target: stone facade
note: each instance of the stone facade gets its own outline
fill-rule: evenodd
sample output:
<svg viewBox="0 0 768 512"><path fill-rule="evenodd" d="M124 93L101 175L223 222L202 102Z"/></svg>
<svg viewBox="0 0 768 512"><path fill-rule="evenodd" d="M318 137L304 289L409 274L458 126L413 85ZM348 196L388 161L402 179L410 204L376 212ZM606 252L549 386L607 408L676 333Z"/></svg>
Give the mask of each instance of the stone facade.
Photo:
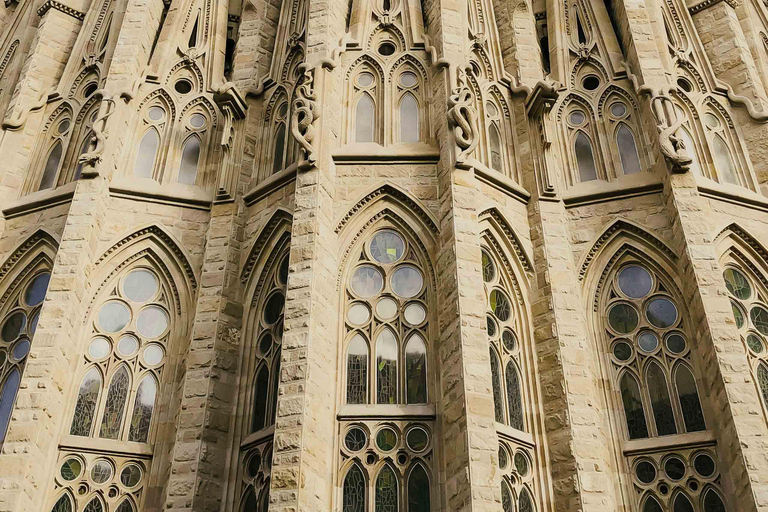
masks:
<svg viewBox="0 0 768 512"><path fill-rule="evenodd" d="M480 512L768 512L768 6L757 0L532 0L331 0L8 0L0 8L0 157L0 512L311 512Z"/></svg>

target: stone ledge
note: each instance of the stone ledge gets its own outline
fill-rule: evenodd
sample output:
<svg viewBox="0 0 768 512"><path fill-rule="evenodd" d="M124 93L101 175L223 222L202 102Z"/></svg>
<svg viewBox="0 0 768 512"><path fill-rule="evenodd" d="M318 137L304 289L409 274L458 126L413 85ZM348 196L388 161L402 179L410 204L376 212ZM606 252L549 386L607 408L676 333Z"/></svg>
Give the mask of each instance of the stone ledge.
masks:
<svg viewBox="0 0 768 512"><path fill-rule="evenodd" d="M335 162L356 163L396 164L409 163L435 163L439 161L440 157L439 149L423 143L405 144L395 144L391 146L383 146L377 143L356 143L343 146L334 152L331 156Z"/></svg>
<svg viewBox="0 0 768 512"><path fill-rule="evenodd" d="M702 197L716 200L738 205L764 212L768 212L768 198L750 190L736 185L721 184L707 178L697 177L697 188Z"/></svg>
<svg viewBox="0 0 768 512"><path fill-rule="evenodd" d="M716 444L716 437L712 431L706 431L656 437L626 441L622 449L623 453L627 456L677 449L681 449L702 446L711 446Z"/></svg>
<svg viewBox="0 0 768 512"><path fill-rule="evenodd" d="M262 181L244 195L244 201L246 206L250 206L291 182L295 181L299 167L299 163L295 163L285 169L281 170Z"/></svg>
<svg viewBox="0 0 768 512"><path fill-rule="evenodd" d="M403 420L407 419L428 420L435 419L436 415L434 404L418 405L390 404L366 404L364 405L348 405L342 406L337 415L337 420L375 420L379 419L386 420L399 419Z"/></svg>
<svg viewBox="0 0 768 512"><path fill-rule="evenodd" d="M564 204L568 208L590 205L615 200L624 199L657 193L663 191L663 183L654 173L642 172L637 174L623 176L612 182L598 180L577 184L564 193L562 197Z"/></svg>
<svg viewBox="0 0 768 512"><path fill-rule="evenodd" d="M250 434L241 442L240 447L241 449L245 449L252 446L264 443L266 441L274 437L275 425L271 425L271 426Z"/></svg>
<svg viewBox="0 0 768 512"><path fill-rule="evenodd" d="M531 196L530 193L514 181L501 173L487 167L478 161L473 161L472 166L476 179L500 191L513 198L518 200L524 204L528 204Z"/></svg>
<svg viewBox="0 0 768 512"><path fill-rule="evenodd" d="M74 194L77 182L71 182L59 187L44 190L32 193L21 198L2 210L2 213L5 219L10 219L70 202Z"/></svg>
<svg viewBox="0 0 768 512"><path fill-rule="evenodd" d="M110 195L116 197L202 210L210 210L213 199L212 194L199 187L180 184L173 184L161 185L150 178L123 178L115 178L109 186Z"/></svg>
<svg viewBox="0 0 768 512"><path fill-rule="evenodd" d="M101 453L111 455L127 457L136 457L146 459L151 459L153 454L152 446L148 444L97 438L66 435L62 436L59 448L61 452L68 451L76 452Z"/></svg>
<svg viewBox="0 0 768 512"><path fill-rule="evenodd" d="M534 439L532 434L519 430L507 425L496 422L496 428L497 434L501 439L522 444L532 449L535 447Z"/></svg>

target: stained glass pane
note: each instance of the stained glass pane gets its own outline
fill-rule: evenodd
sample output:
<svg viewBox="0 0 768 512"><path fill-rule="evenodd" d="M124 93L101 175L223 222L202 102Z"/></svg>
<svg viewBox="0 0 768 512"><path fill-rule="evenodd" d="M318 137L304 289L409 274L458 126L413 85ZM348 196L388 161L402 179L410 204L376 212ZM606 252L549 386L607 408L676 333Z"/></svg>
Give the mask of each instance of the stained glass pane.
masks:
<svg viewBox="0 0 768 512"><path fill-rule="evenodd" d="M397 512L398 508L398 500L397 481L394 472L390 467L385 465L379 474L376 480L375 493L375 512Z"/></svg>
<svg viewBox="0 0 768 512"><path fill-rule="evenodd" d="M353 465L347 474L343 486L343 512L365 512L365 501L366 487L365 480L361 471L358 466Z"/></svg>
<svg viewBox="0 0 768 512"><path fill-rule="evenodd" d="M107 397L99 436L103 438L117 439L120 433L130 383L129 373L125 367L121 367L112 378Z"/></svg>
<svg viewBox="0 0 768 512"><path fill-rule="evenodd" d="M715 166L720 179L719 181L736 185L740 184L737 177L735 167L732 160L730 150L728 146L721 136L715 135L712 140L712 150Z"/></svg>
<svg viewBox="0 0 768 512"><path fill-rule="evenodd" d="M401 236L391 230L381 230L373 238L370 245L370 251L373 258L380 263L389 264L396 262L402 257L405 249L405 244Z"/></svg>
<svg viewBox="0 0 768 512"><path fill-rule="evenodd" d="M159 144L159 135L155 129L150 129L143 137L139 146L133 172L135 176L148 178L152 178L153 174L156 155Z"/></svg>
<svg viewBox="0 0 768 512"><path fill-rule="evenodd" d="M153 376L146 376L141 383L137 391L131 422L129 437L129 441L138 442L147 442L157 391L157 384Z"/></svg>
<svg viewBox="0 0 768 512"><path fill-rule="evenodd" d="M0 442L4 441L11 416L16 396L19 388L20 380L20 372L15 368L7 377L0 395Z"/></svg>
<svg viewBox="0 0 768 512"><path fill-rule="evenodd" d="M39 189L37 190L42 190L50 188L53 186L62 156L63 147L61 141L58 140L50 152L44 169Z"/></svg>
<svg viewBox="0 0 768 512"><path fill-rule="evenodd" d="M93 498L86 506L82 512L102 512L104 511L102 503L100 502L98 498Z"/></svg>
<svg viewBox="0 0 768 512"><path fill-rule="evenodd" d="M154 296L158 288L158 281L154 273L144 269L138 269L131 272L125 279L123 286L124 293L129 299L135 302L142 303Z"/></svg>
<svg viewBox="0 0 768 512"><path fill-rule="evenodd" d="M363 298L371 298L380 292L383 286L383 275L375 268L367 264L356 269L353 274L350 282L352 290L358 295Z"/></svg>
<svg viewBox="0 0 768 512"><path fill-rule="evenodd" d="M408 143L419 141L419 114L418 103L411 93L407 93L403 98L400 107L400 141Z"/></svg>
<svg viewBox="0 0 768 512"><path fill-rule="evenodd" d="M347 354L347 404L363 404L367 402L367 387L368 377L367 366L369 357L367 344L361 335L357 334L350 343Z"/></svg>
<svg viewBox="0 0 768 512"><path fill-rule="evenodd" d="M677 433L676 427L665 375L662 369L657 363L653 362L649 366L647 373L647 385L658 435L667 435Z"/></svg>
<svg viewBox="0 0 768 512"><path fill-rule="evenodd" d="M409 298L416 296L423 286L423 277L420 271L416 267L405 265L397 268L392 275L391 280L392 290L398 295L402 297Z"/></svg>
<svg viewBox="0 0 768 512"><path fill-rule="evenodd" d="M493 280L495 276L495 267L493 261L489 255L484 251L482 251L482 260L483 278L485 282L489 282Z"/></svg>
<svg viewBox="0 0 768 512"><path fill-rule="evenodd" d="M694 377L689 369L685 366L680 365L676 371L675 380L681 408L686 429L687 432L701 431L706 429L704 418Z"/></svg>
<svg viewBox="0 0 768 512"><path fill-rule="evenodd" d="M725 506L722 500L718 494L714 491L710 489L706 494L704 500L704 512L726 512Z"/></svg>
<svg viewBox="0 0 768 512"><path fill-rule="evenodd" d="M646 501L643 508L643 512L663 512L663 510L656 499L650 495Z"/></svg>
<svg viewBox="0 0 768 512"><path fill-rule="evenodd" d="M618 284L621 291L627 296L631 298L642 298L649 294L651 290L653 282L651 274L644 268L637 265L629 265L621 270L618 275Z"/></svg>
<svg viewBox="0 0 768 512"><path fill-rule="evenodd" d="M619 303L612 306L609 311L608 316L609 325L617 332L623 334L630 333L637 327L639 319L636 309L628 304Z"/></svg>
<svg viewBox="0 0 768 512"><path fill-rule="evenodd" d="M502 506L503 512L515 512L515 506L511 491L508 485L505 481L502 481L501 493L502 497Z"/></svg>
<svg viewBox="0 0 768 512"><path fill-rule="evenodd" d="M510 361L506 367L505 374L507 390L507 403L509 411L510 421L509 425L514 428L521 430L525 429L524 423L522 397L519 374L513 362Z"/></svg>
<svg viewBox="0 0 768 512"><path fill-rule="evenodd" d="M27 318L23 311L17 311L10 315L3 324L0 334L5 342L10 343L14 341L22 332L26 325Z"/></svg>
<svg viewBox="0 0 768 512"><path fill-rule="evenodd" d="M621 378L620 385L622 398L627 424L629 436L630 439L647 438L648 434L647 424L644 412L640 390L637 381L630 374L626 373Z"/></svg>
<svg viewBox="0 0 768 512"><path fill-rule="evenodd" d="M265 427L267 397L269 389L269 371L267 366L263 365L258 372L255 381L254 397L252 423L251 431L255 432Z"/></svg>
<svg viewBox="0 0 768 512"><path fill-rule="evenodd" d="M677 496L674 501L674 507L673 512L694 512L694 509L690 501L684 494L680 493Z"/></svg>
<svg viewBox="0 0 768 512"><path fill-rule="evenodd" d="M428 475L421 465L416 465L411 472L408 482L408 512L429 512L430 508L430 488Z"/></svg>
<svg viewBox="0 0 768 512"><path fill-rule="evenodd" d="M51 276L49 272L43 272L35 277L29 285L27 286L24 297L24 302L30 306L35 306L41 303L45 296Z"/></svg>
<svg viewBox="0 0 768 512"><path fill-rule="evenodd" d="M738 299L745 300L749 298L751 294L751 287L749 281L739 270L732 268L727 268L723 274L727 290Z"/></svg>
<svg viewBox="0 0 768 512"><path fill-rule="evenodd" d="M377 386L377 403L382 404L388 403L393 404L397 402L397 360L398 354L397 341L393 332L388 329L384 329L378 336L376 344Z"/></svg>
<svg viewBox="0 0 768 512"><path fill-rule="evenodd" d="M111 301L103 305L99 312L98 318L100 327L108 332L117 332L124 328L130 320L131 314L129 309L122 302L116 301Z"/></svg>
<svg viewBox="0 0 768 512"><path fill-rule="evenodd" d="M271 385L272 383L271 393L270 422L267 426L275 425L277 410L277 404L278 390L280 379L281 357L281 348L278 348L274 358L274 366L271 378Z"/></svg>
<svg viewBox="0 0 768 512"><path fill-rule="evenodd" d="M504 293L498 290L493 290L490 294L490 305L491 309L499 320L503 322L509 320L511 312L511 308L509 300Z"/></svg>
<svg viewBox="0 0 768 512"><path fill-rule="evenodd" d="M635 474L638 480L644 484L648 484L654 481L656 477L656 470L654 466L651 462L647 461L642 461L637 464L635 470Z"/></svg>
<svg viewBox="0 0 768 512"><path fill-rule="evenodd" d="M666 328L672 326L675 322L677 318L677 309L673 302L665 298L658 298L650 301L647 306L646 311L649 322L654 326L660 328Z"/></svg>
<svg viewBox="0 0 768 512"><path fill-rule="evenodd" d="M580 181L584 182L598 179L597 178L597 172L591 143L589 139L583 132L579 132L575 140L575 153L579 171Z"/></svg>
<svg viewBox="0 0 768 512"><path fill-rule="evenodd" d="M79 388L77 401L70 431L70 435L83 436L90 436L98 397L102 384L101 375L95 367L89 370L84 377Z"/></svg>
<svg viewBox="0 0 768 512"><path fill-rule="evenodd" d="M68 495L65 494L60 497L52 508L51 512L72 512L72 504L71 500Z"/></svg>
<svg viewBox="0 0 768 512"><path fill-rule="evenodd" d="M364 448L367 442L367 437L366 432L362 429L358 427L354 427L349 429L345 436L345 445L347 449L353 452L356 452Z"/></svg>
<svg viewBox="0 0 768 512"><path fill-rule="evenodd" d="M504 417L502 400L501 381L501 372L498 358L493 348L490 348L490 356L492 381L495 416L495 420L500 423L504 423Z"/></svg>
<svg viewBox="0 0 768 512"><path fill-rule="evenodd" d="M355 142L374 142L374 130L375 124L374 115L374 103L371 97L367 94L363 94L357 103L355 117Z"/></svg>
<svg viewBox="0 0 768 512"><path fill-rule="evenodd" d="M196 137L192 135L185 143L183 147L180 167L178 177L178 182L184 184L195 185L196 179L200 154L200 140Z"/></svg>
<svg viewBox="0 0 768 512"><path fill-rule="evenodd" d="M743 312L740 306L733 300L730 301L735 322L738 328L742 328L745 323L745 317Z"/></svg>
<svg viewBox="0 0 768 512"><path fill-rule="evenodd" d="M286 127L284 123L280 123L277 128L275 133L275 137L273 159L273 173L277 172L283 169L283 160L285 149Z"/></svg>
<svg viewBox="0 0 768 512"><path fill-rule="evenodd" d="M427 367L426 346L422 337L418 334L414 334L407 343L405 352L406 394L408 404L421 404L427 402Z"/></svg>
<svg viewBox="0 0 768 512"><path fill-rule="evenodd" d="M165 332L169 323L169 316L161 307L152 305L144 308L138 313L136 324L138 330L140 334L148 338L154 338Z"/></svg>
<svg viewBox="0 0 768 512"><path fill-rule="evenodd" d="M768 368L764 364L760 364L757 369L757 379L765 406L768 407Z"/></svg>
<svg viewBox="0 0 768 512"><path fill-rule="evenodd" d="M641 171L641 166L634 136L625 124L621 124L616 133L617 145L619 152L622 166L624 174L629 174L636 173Z"/></svg>
<svg viewBox="0 0 768 512"><path fill-rule="evenodd" d="M532 499L527 489L523 489L520 495L519 502L519 512L534 512L534 508Z"/></svg>
<svg viewBox="0 0 768 512"><path fill-rule="evenodd" d="M258 504L257 497L252 486L249 486L243 498L242 512L258 512Z"/></svg>
<svg viewBox="0 0 768 512"><path fill-rule="evenodd" d="M120 505L116 510L116 512L133 512L133 508L129 499L126 498Z"/></svg>
<svg viewBox="0 0 768 512"><path fill-rule="evenodd" d="M758 331L764 335L768 335L768 310L760 306L754 306L750 311L750 318L753 324Z"/></svg>
<svg viewBox="0 0 768 512"><path fill-rule="evenodd" d="M502 155L502 150L501 137L498 128L494 122L489 127L489 138L491 158L491 169L502 172L504 169Z"/></svg>

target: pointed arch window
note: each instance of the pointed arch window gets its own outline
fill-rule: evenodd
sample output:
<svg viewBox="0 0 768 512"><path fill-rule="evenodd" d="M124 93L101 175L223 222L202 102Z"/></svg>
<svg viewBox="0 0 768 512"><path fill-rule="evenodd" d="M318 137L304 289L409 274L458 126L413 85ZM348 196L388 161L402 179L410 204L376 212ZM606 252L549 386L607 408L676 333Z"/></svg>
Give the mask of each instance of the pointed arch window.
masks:
<svg viewBox="0 0 768 512"><path fill-rule="evenodd" d="M407 512L430 512L430 483L427 473L421 464L416 464L413 468L408 478L408 507Z"/></svg>
<svg viewBox="0 0 768 512"><path fill-rule="evenodd" d="M521 431L525 429L520 378L514 362L508 362L505 374L507 397L507 402L509 409L510 426Z"/></svg>
<svg viewBox="0 0 768 512"><path fill-rule="evenodd" d="M748 181L737 165L735 159L737 149L731 142L733 139L732 129L728 125L714 110L709 112L705 112L702 118L702 122L707 139L709 142L717 181L734 185L743 186L748 186Z"/></svg>
<svg viewBox="0 0 768 512"><path fill-rule="evenodd" d="M354 337L350 343L347 350L347 381L346 385L347 393L347 404L362 404L367 403L368 362L369 358L368 346L362 335L358 333ZM367 308L363 314L368 315Z"/></svg>
<svg viewBox="0 0 768 512"><path fill-rule="evenodd" d="M579 173L579 177L581 182L597 180L597 171L592 144L588 136L583 132L579 130L574 141L574 150Z"/></svg>
<svg viewBox="0 0 768 512"><path fill-rule="evenodd" d="M619 152L622 168L624 174L631 174L640 172L642 170L639 156L634 136L632 132L626 125L622 123L617 130L616 135L616 142Z"/></svg>
<svg viewBox="0 0 768 512"><path fill-rule="evenodd" d="M75 409L75 413L70 430L70 435L83 436L90 436L95 414L97 403L102 386L101 374L97 368L93 366L84 376L79 389Z"/></svg>
<svg viewBox="0 0 768 512"><path fill-rule="evenodd" d="M132 418L130 424L129 441L145 443L148 439L151 420L154 410L158 385L153 375L146 375L139 386L136 395Z"/></svg>
<svg viewBox="0 0 768 512"><path fill-rule="evenodd" d="M379 474L376 480L375 489L375 512L398 512L398 485L397 478L392 468L388 465L384 465Z"/></svg>
<svg viewBox="0 0 768 512"><path fill-rule="evenodd" d="M103 505L98 497L94 497L86 506L82 512L104 512Z"/></svg>
<svg viewBox="0 0 768 512"><path fill-rule="evenodd" d="M51 188L54 186L62 158L63 150L63 145L61 140L57 140L50 151L46 160L39 188L41 190Z"/></svg>
<svg viewBox="0 0 768 512"><path fill-rule="evenodd" d="M344 480L343 487L343 512L365 512L366 508L366 483L362 472L357 464L353 464L349 470Z"/></svg>
<svg viewBox="0 0 768 512"><path fill-rule="evenodd" d="M195 185L198 172L198 167L200 156L200 140L195 134L187 139L183 146L181 159L181 163L178 176L178 182L184 184Z"/></svg>
<svg viewBox="0 0 768 512"><path fill-rule="evenodd" d="M277 106L274 110L272 125L273 134L271 158L272 158L271 171L275 173L291 165L292 161L292 152L289 146L288 123L290 122L289 111L289 103L279 98Z"/></svg>
<svg viewBox="0 0 768 512"><path fill-rule="evenodd" d="M159 134L155 128L150 128L143 136L139 145L133 172L135 176L147 178L152 178L154 173L154 168L160 141Z"/></svg>
<svg viewBox="0 0 768 512"><path fill-rule="evenodd" d="M504 155L504 145L501 130L502 119L500 110L496 103L490 100L485 103L485 115L488 128L488 151L489 155L488 164L490 168L499 172L505 172Z"/></svg>
<svg viewBox="0 0 768 512"><path fill-rule="evenodd" d="M71 499L68 494L65 493L58 499L51 510L51 512L73 512L73 508Z"/></svg>
<svg viewBox="0 0 768 512"><path fill-rule="evenodd" d="M715 164L719 176L724 182L736 185L740 184L737 177L730 150L724 139L718 134L713 136L712 141L712 147Z"/></svg>
<svg viewBox="0 0 768 512"><path fill-rule="evenodd" d="M399 111L400 115L400 141L407 143L419 142L419 106L417 100L411 92L407 92L402 98Z"/></svg>
<svg viewBox="0 0 768 512"><path fill-rule="evenodd" d="M358 100L355 110L355 142L374 142L375 130L376 123L375 116L375 105L373 100L369 94L363 93Z"/></svg>

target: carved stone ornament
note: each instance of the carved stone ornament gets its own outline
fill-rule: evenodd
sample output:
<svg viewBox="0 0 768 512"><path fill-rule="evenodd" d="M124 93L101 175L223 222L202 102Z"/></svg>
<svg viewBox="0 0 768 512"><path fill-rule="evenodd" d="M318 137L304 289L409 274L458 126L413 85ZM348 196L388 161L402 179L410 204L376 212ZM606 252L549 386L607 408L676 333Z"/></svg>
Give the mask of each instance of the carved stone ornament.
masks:
<svg viewBox="0 0 768 512"><path fill-rule="evenodd" d="M479 141L479 131L477 121L477 113L473 106L473 96L471 88L467 85L464 70L459 70L457 77L457 86L449 97L448 102L448 121L453 130L456 143L456 164L463 164L468 158L470 154L476 147Z"/></svg>
<svg viewBox="0 0 768 512"><path fill-rule="evenodd" d="M674 107L674 103L668 95L664 94L653 95L651 102L652 110L656 120L661 150L673 173L683 173L689 170L693 160L686 148L683 140L677 133L686 120Z"/></svg>
<svg viewBox="0 0 768 512"><path fill-rule="evenodd" d="M316 134L316 130L313 124L319 117L319 113L317 108L316 95L313 87L314 71L306 63L301 65L303 72L302 76L300 77L293 103L291 123L291 132L294 138L299 142L301 151L309 162L314 162L316 159L315 149L312 144Z"/></svg>
<svg viewBox="0 0 768 512"><path fill-rule="evenodd" d="M82 167L81 175L84 177L92 177L96 175L93 168L101 161L101 156L104 150L106 140L107 136L106 129L108 119L116 110L117 106L114 98L103 90L99 91L102 97L96 120L93 123L92 129L95 139L89 146L89 150L80 155L78 162Z"/></svg>

